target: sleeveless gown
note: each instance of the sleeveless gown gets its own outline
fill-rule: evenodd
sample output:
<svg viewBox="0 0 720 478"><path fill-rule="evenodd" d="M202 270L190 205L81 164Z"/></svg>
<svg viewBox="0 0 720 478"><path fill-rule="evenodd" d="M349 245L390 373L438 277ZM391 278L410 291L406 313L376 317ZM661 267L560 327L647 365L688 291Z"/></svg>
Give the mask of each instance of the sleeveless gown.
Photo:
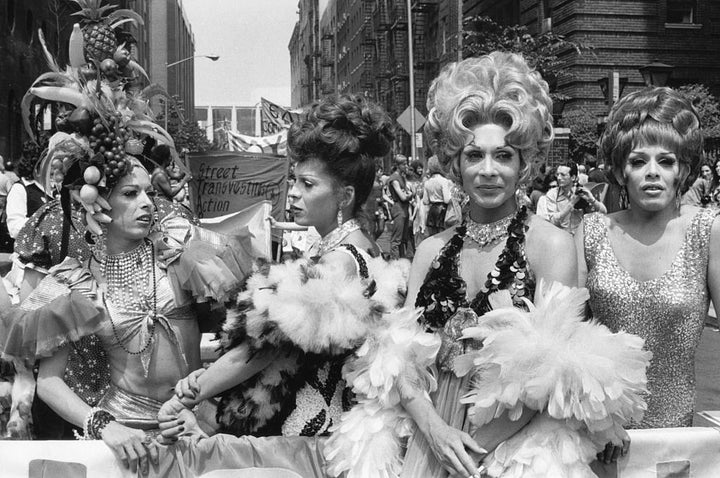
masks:
<svg viewBox="0 0 720 478"><path fill-rule="evenodd" d="M524 247L526 208L522 208L508 228L510 235L495 267L510 273L497 276L489 275L486 285L471 302L466 295L466 283L459 275L458 263L465 233L464 224L458 227L455 234L439 253L421 288L415 305L425 309L420 321L429 330L440 335L442 343L436 362L439 370L437 391L431 396L436 410L446 424L474 435L474 430L467 417L468 405L460 403L460 398L468 392L473 376L469 374L458 378L451 370L452 362L457 356L470 351L470 347L481 347L478 343L471 344L459 338L464 328L476 325L477 317L490 310L488 285L496 280L495 288L509 290L516 306L524 307L521 297L534 297L535 279L527 264ZM417 430L409 441L401 478L445 478L449 474L437 460L423 434Z"/></svg>
<svg viewBox="0 0 720 478"><path fill-rule="evenodd" d="M622 330L642 337L645 341L645 348L654 354L647 372L649 396L645 397L648 407L643 419L635 428L658 428L691 426L694 412L695 392L694 360L708 310L709 300L707 284L710 233L717 211L702 208L694 215L686 232L684 241L669 269L657 278L645 281L636 280L619 263L612 249L603 216L597 213L585 216L584 250L588 268L587 287L590 293L590 304L594 318L616 332Z"/></svg>

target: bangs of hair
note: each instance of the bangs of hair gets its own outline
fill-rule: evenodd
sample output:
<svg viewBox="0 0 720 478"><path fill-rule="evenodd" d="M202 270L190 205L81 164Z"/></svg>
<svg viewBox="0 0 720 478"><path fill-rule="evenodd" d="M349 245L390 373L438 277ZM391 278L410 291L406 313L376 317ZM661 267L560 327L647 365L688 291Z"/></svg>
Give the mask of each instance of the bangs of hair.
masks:
<svg viewBox="0 0 720 478"><path fill-rule="evenodd" d="M635 132L632 142L629 146L628 153L633 149L644 146L655 145L665 148L666 150L679 153L684 143L683 139L673 126L667 123L661 123L651 119L642 124ZM678 154L681 161L686 162L682 154Z"/></svg>

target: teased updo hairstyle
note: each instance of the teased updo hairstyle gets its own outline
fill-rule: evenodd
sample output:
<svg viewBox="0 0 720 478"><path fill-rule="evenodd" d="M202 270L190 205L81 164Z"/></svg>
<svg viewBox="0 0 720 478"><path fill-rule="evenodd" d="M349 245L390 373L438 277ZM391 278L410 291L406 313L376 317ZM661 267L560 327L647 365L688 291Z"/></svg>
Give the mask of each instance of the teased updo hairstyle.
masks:
<svg viewBox="0 0 720 478"><path fill-rule="evenodd" d="M600 141L599 150L600 156L616 175L621 175L630 152L639 145L657 145L662 146L675 153L681 166L681 178L678 186L680 193L684 193L698 176L704 155L703 146L703 136L700 129L700 119L690 100L678 92L666 87L655 87L636 91L625 96L616 103L610 113L607 125Z"/></svg>
<svg viewBox="0 0 720 478"><path fill-rule="evenodd" d="M293 124L289 129L287 144L291 159L300 163L312 159L316 159L322 162L327 172L337 183L338 190L344 186L353 186L355 190L354 213L359 212L369 196L375 179L376 159L388 154L394 140L394 130L392 121L382 108L360 96L343 94L330 96L315 102L308 110L306 116Z"/></svg>
<svg viewBox="0 0 720 478"><path fill-rule="evenodd" d="M533 176L534 165L545 160L554 136L552 121L552 105L547 84L536 70L530 68L520 55L502 52L494 52L478 58L472 58L446 65L431 85L428 94L427 106L429 113L425 129L431 143L437 144L437 155L453 180L459 182L461 176L459 166L461 152L472 137L471 129L484 124L497 124L507 128L506 142L520 152L521 165L520 181L524 182Z"/></svg>

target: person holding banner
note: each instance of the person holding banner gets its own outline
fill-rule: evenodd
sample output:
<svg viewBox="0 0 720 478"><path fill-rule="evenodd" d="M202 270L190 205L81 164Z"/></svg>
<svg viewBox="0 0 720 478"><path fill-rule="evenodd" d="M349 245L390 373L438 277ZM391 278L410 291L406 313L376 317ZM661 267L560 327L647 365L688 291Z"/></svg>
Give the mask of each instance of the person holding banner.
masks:
<svg viewBox="0 0 720 478"><path fill-rule="evenodd" d="M318 470L334 469L333 477L346 469L351 450L368 450L356 441L374 441L389 452L352 461L374 472L367 476L380 476L399 456L399 436L410 428L402 421L397 425L384 414L365 415L359 410L349 411L353 402L350 387L359 399L368 395L358 383L367 383L367 354L357 354L358 348L366 350L381 341L382 334L408 323L419 337L427 336L417 324L415 311L393 314L397 307L402 305L409 261L385 261L373 239L362 229L359 219L374 183L376 159L388 153L393 141L392 122L384 111L360 96L341 95L326 98L311 106L306 119L295 123L288 132L288 147L295 165L296 181L288 196L296 224L315 227L322 236L304 259L263 267L247 281L247 289L239 295L236 307L229 310L222 343L224 354L205 371L198 371L176 385L177 394L161 408L160 421L165 437L174 437L183 418L177 415L206 399L223 394L216 413L220 431L244 438L228 443L221 433L203 443L204 450L216 443L233 447L227 455L252 458L255 466L271 466L291 459L290 469L304 477L318 476ZM310 440L305 443L326 452L297 456L291 443L302 443L303 439L324 436L332 432L330 442ZM206 455L196 447L188 447L183 462L197 464L221 460L216 453ZM419 353L403 355L398 368L393 361L376 365L375 374L393 374L386 367L403 369L417 366L409 357ZM431 380L425 369L432 361L419 362L413 375L419 384ZM350 437L337 427L344 421L359 417ZM271 441L246 440L245 435L276 437ZM418 346L430 357L434 348ZM409 342L409 333L393 339ZM386 425L388 434L376 435Z"/></svg>

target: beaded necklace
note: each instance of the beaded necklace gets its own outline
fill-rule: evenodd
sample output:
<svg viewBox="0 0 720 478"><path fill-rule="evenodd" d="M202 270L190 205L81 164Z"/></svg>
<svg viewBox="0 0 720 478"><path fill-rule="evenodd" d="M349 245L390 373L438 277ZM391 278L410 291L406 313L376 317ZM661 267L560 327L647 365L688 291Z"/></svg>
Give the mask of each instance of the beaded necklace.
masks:
<svg viewBox="0 0 720 478"><path fill-rule="evenodd" d="M322 256L326 253L336 248L350 234L355 231L360 229L360 223L354 218L347 221L340 226L334 229L319 241L313 249L317 248L317 256Z"/></svg>
<svg viewBox="0 0 720 478"><path fill-rule="evenodd" d="M521 206L507 226L507 241L492 271L488 273L485 285L470 303L466 296L466 284L459 274L458 262L467 232L467 221L456 228L456 232L432 262L430 269L418 293L415 306L425 308L419 322L432 331L443 328L448 320L459 308L471 307L479 316L490 310L489 298L492 293L502 289L510 289L514 300L520 302L520 297L526 296L533 297L528 287L527 265L524 255L524 241L527 228L526 221L528 216L527 207Z"/></svg>
<svg viewBox="0 0 720 478"><path fill-rule="evenodd" d="M143 243L129 251L114 255L106 254L101 262L101 274L105 278L107 290L106 295L111 303L126 310L148 310L152 309L152 319L149 337L144 345L140 350L134 351L129 350L121 339L111 315L108 314L116 342L127 353L131 355L140 355L152 344L155 331L155 319L157 315L157 301L155 261L154 247L150 241L146 239ZM146 273L148 265L151 269L150 282Z"/></svg>

